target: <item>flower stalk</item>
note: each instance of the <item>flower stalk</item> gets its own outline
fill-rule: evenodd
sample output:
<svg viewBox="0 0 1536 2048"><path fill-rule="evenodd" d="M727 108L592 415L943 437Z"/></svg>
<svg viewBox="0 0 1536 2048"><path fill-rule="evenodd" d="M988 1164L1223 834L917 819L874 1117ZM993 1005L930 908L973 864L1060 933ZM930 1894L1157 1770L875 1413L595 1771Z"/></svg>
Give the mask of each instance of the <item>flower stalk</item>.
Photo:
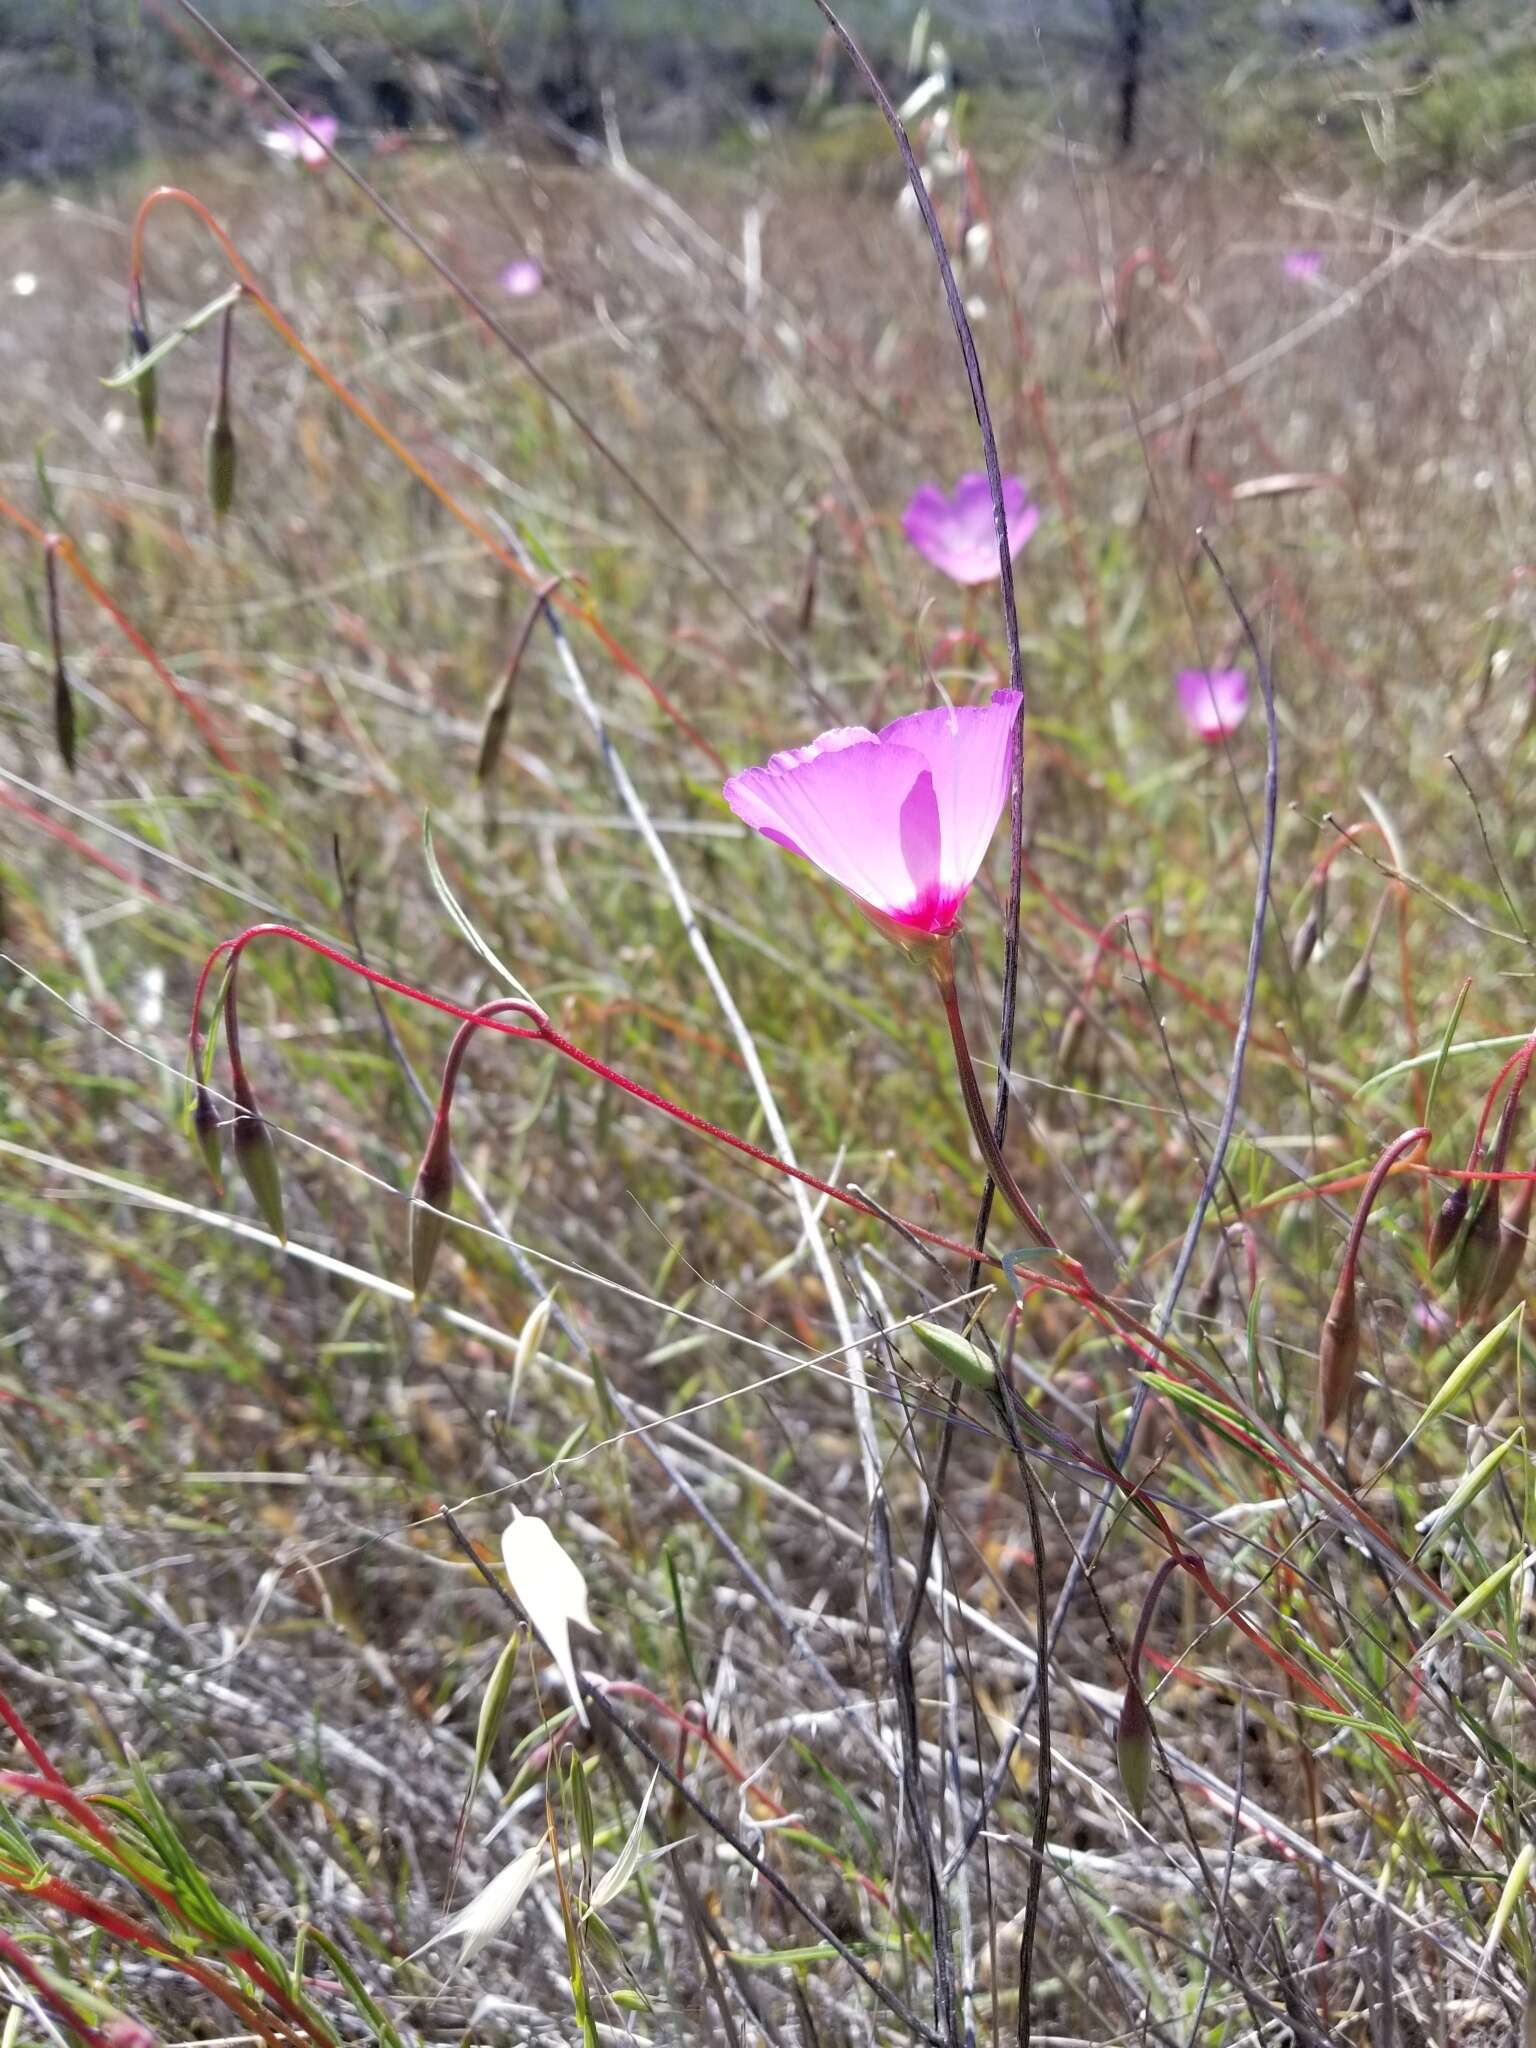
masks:
<svg viewBox="0 0 1536 2048"><path fill-rule="evenodd" d="M1318 1396L1321 1427L1326 1432L1346 1413L1355 1382L1360 1346L1357 1270L1364 1233L1373 1205L1391 1171L1407 1152L1424 1149L1432 1133L1420 1125L1400 1135L1384 1149L1366 1183L1350 1227L1335 1289L1322 1327L1318 1352Z"/></svg>
<svg viewBox="0 0 1536 2048"><path fill-rule="evenodd" d="M1021 1188L1002 1153L979 1088L965 1030L955 974L951 937L947 933L936 938L926 950L926 958L939 991L955 1055L957 1074L966 1111L982 1159L1000 1194L1038 1246L1054 1252L1060 1248Z"/></svg>

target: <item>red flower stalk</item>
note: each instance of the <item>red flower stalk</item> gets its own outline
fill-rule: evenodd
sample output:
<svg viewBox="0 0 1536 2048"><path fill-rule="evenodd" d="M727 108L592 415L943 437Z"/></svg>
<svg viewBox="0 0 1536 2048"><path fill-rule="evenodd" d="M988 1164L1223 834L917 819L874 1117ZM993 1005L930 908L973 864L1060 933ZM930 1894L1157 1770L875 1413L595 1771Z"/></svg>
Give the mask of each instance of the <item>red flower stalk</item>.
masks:
<svg viewBox="0 0 1536 2048"><path fill-rule="evenodd" d="M34 1962L19 1942L0 1929L0 1956L30 1988L42 2006L59 2020L89 2048L112 2048L107 2037L88 2021L59 1987ZM144 2038L152 2047L153 2037L146 2032Z"/></svg>
<svg viewBox="0 0 1536 2048"><path fill-rule="evenodd" d="M261 923L216 946L205 962L195 991L189 1035L190 1065L198 1073L201 1059L201 1006L214 967L225 954L230 955L230 982L244 947L260 936L280 937L313 952L374 985L456 1019L521 1041L542 1043L609 1084L699 1133L877 1222L892 1221L877 1205L787 1162L619 1072L564 1037L541 1013L526 1025L513 1024L463 1006L382 973L292 926ZM231 1065L231 1091L236 1101L235 1135L238 1157L242 1114L267 1132L240 1062L238 1034L226 986L225 1015ZM921 1224L898 1219L900 1228L925 1243L968 1261L975 1255L972 1247ZM1076 1293L1086 1282L1075 1262L1063 1257L1064 1276L1052 1283ZM982 1263L996 1267L996 1256L983 1252ZM1050 1244L1049 1234L1042 1234L1040 1242Z"/></svg>
<svg viewBox="0 0 1536 2048"><path fill-rule="evenodd" d="M534 1005L517 998L495 999L459 1025L447 1057L427 1145L413 1185L410 1225L410 1258L412 1291L418 1301L426 1291L433 1264L446 1229L455 1180L450 1124L453 1093L465 1053L480 1024L509 1011L519 1013L539 1024L548 1022Z"/></svg>
<svg viewBox="0 0 1536 2048"><path fill-rule="evenodd" d="M1360 1346L1357 1292L1357 1268L1364 1231L1374 1203L1388 1175L1405 1152L1425 1146L1432 1133L1425 1127L1414 1127L1386 1146L1366 1183L1349 1232L1336 1286L1321 1332L1318 1355L1320 1424L1325 1432L1346 1412L1354 1384Z"/></svg>

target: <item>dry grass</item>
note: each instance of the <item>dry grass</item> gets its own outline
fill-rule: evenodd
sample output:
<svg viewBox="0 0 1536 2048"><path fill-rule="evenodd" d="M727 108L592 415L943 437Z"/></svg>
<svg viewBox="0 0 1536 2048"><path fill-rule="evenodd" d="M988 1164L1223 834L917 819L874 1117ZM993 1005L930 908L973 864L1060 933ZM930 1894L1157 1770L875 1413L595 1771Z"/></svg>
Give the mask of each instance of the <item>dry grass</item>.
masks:
<svg viewBox="0 0 1536 2048"><path fill-rule="evenodd" d="M150 1789L227 1910L291 1965L301 1923L337 1944L403 2040L573 2039L561 1896L547 1877L504 1941L450 1975L450 1951L404 1960L439 1925L478 1716L505 1623L436 1518L442 1503L493 1553L508 1503L545 1515L583 1563L602 1634L589 1668L707 1720L716 1749L634 1690L613 1696L715 1810L915 2014L932 2017L932 1920L892 1756L898 1708L837 1320L782 1184L532 1048L482 1043L471 1060L456 1136L487 1213L462 1194L425 1312L385 1292L404 1272L408 1189L424 1126L403 1065L431 1078L446 1021L386 998L392 1043L361 984L279 944L256 945L242 971L252 1077L277 1127L292 1247L265 1242L242 1188L219 1207L183 1129L184 1027L203 956L258 916L278 915L464 1005L500 989L434 890L423 816L454 892L565 1032L648 1085L758 1140L761 1107L673 903L604 768L551 639L536 632L493 793L472 770L481 716L530 600L242 308L238 316L235 507L215 532L200 493L211 334L161 370L162 432L152 459L126 395L105 391L120 349L127 223L147 178L50 207L11 193L0 211L1 490L40 515L40 447L64 528L196 699L239 764L226 775L143 662L70 583L66 646L83 726L71 778L54 757L38 553L6 541L0 1686L65 1773L143 1813ZM1227 173L1073 173L1047 149L979 164L1000 266L968 275L1005 461L1047 508L1021 566L1030 699L1024 970L1012 1157L1024 1183L1097 1285L1145 1310L1165 1284L1197 1191L1231 1056L1254 888L1263 744L1256 722L1209 755L1186 736L1171 698L1177 667L1242 657L1193 530L1208 527L1272 649L1279 699L1283 826L1251 1055L1228 1175L1174 1330L1227 1408L1161 1401L1138 1462L1181 1540L1289 1670L1178 1576L1157 1613L1155 1719L1173 1769L1156 1774L1147 1830L1127 1815L1111 1745L1123 1657L1159 1549L1133 1515L1107 1537L1051 1667L1058 1772L1037 1960L1036 2041L1503 2043L1532 1958L1522 1894L1488 1956L1481 1953L1527 1834L1523 1567L1476 1620L1419 1656L1443 1617L1405 1561L1463 1471L1523 1424L1517 1340L1403 1452L1415 1420L1474 1332L1428 1336L1422 1176L1389 1186L1363 1265L1367 1346L1349 1443L1316 1449L1333 1505L1305 1480L1318 1338L1359 1173L1425 1110L1425 1069L1365 1087L1445 1033L1464 976L1460 1041L1527 1029L1534 202L1468 186L1388 197ZM1001 657L995 613L913 567L896 518L917 481L976 465L974 430L926 251L881 172L778 145L749 167L651 165L655 186L486 148L381 161L386 192L473 284L531 248L549 289L504 317L562 397L597 427L709 564L639 506L613 468L336 177L290 178L246 160L181 169L306 341L494 531L510 528L580 586L701 739L733 766L834 723L983 689ZM801 1158L901 1216L964 1237L980 1185L936 1007L915 970L809 875L733 824L708 755L585 632L571 643L758 1047ZM585 1962L597 2038L825 2043L913 2038L845 1964L672 1794L660 1826L692 1837L629 1890ZM941 1602L926 1609L913 1651L922 1777L946 1857L1015 1715L1033 1666L1032 1574L1018 1473L986 1401L968 1394L943 1488ZM870 1335L964 1290L896 1233L825 1217L832 1259L862 1335L897 1558L915 1555L948 1389L909 1339ZM1135 1382L1077 1303L1041 1296L1019 1332L1019 1395L1087 1461L1037 1459L1058 1589ZM1013 2038L1019 1914L1036 1787L1032 1722L981 1843L946 1891L978 2038ZM569 1791L540 1742L559 1684L534 1650L471 1808L460 1898L537 1836L578 1837ZM160 2032L234 2032L229 2015L162 1960L7 1893L0 1924L83 1994L94 1990ZM1523 1436L1430 1565L1452 1602L1520 1553L1531 1513ZM227 273L190 217L158 212L147 274L157 332L219 290ZM0 1832L0 1867L24 1838L51 1872L125 1902L132 1892L64 1819L21 1795ZM1430 1120L1436 1168L1454 1169L1504 1051L1446 1063ZM997 1015L1003 857L972 904L965 996L979 1050ZM1385 820L1335 867L1323 944L1298 976L1285 959L1314 864L1337 836L1321 820ZM610 1734L587 1756L605 1864L650 1770ZM313 1947L299 1975L336 2038L379 2031ZM541 1292L559 1283L541 1355L509 1408L509 1350ZM1373 990L1341 1024L1335 1006L1387 890ZM1083 982L1090 933L1139 905L1125 952ZM1281 257L1300 244L1325 252L1322 281L1288 282ZM1249 1225L1220 1286L1217 1223ZM1090 1013L1081 1052L1061 1057L1074 1002Z"/></svg>

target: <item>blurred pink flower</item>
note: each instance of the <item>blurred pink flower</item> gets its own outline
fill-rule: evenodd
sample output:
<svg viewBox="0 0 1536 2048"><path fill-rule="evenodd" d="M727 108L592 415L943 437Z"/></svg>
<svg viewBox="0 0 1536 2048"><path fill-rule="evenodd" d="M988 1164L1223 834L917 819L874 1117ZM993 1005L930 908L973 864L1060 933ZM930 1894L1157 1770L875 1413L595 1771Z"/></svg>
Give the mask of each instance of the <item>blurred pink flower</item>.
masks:
<svg viewBox="0 0 1536 2048"><path fill-rule="evenodd" d="M514 260L501 271L499 280L502 291L510 298L523 298L534 296L542 289L544 282L543 272L536 261L526 257Z"/></svg>
<svg viewBox="0 0 1536 2048"><path fill-rule="evenodd" d="M1324 267L1324 260L1321 252L1315 249L1294 249L1286 252L1283 261L1283 270L1286 277L1297 282L1313 282L1320 278Z"/></svg>
<svg viewBox="0 0 1536 2048"><path fill-rule="evenodd" d="M804 748L784 751L730 779L724 786L725 800L744 823L821 869L850 892L877 923L896 937L941 936L954 930L995 828L1009 789L1013 732L1023 701L1018 691L998 690L987 705L937 708L901 717L874 733L862 728L835 728Z"/></svg>
<svg viewBox="0 0 1536 2048"><path fill-rule="evenodd" d="M1221 669L1213 671L1184 670L1178 674L1176 684L1180 707L1186 720L1194 733L1209 744L1214 744L1235 731L1247 713L1249 692L1248 679L1242 669Z"/></svg>
<svg viewBox="0 0 1536 2048"><path fill-rule="evenodd" d="M1416 1328L1435 1342L1442 1341L1455 1333L1455 1319L1445 1308L1438 1303L1422 1295L1415 1298L1411 1312L1411 1319Z"/></svg>
<svg viewBox="0 0 1536 2048"><path fill-rule="evenodd" d="M962 585L978 585L1000 577L1000 562L989 486L985 474L973 472L961 475L950 497L936 484L926 483L917 490L902 516L907 539L926 560ZM1018 476L1003 476L1002 492L1011 559L1016 559L1037 526L1040 514Z"/></svg>
<svg viewBox="0 0 1536 2048"><path fill-rule="evenodd" d="M304 115L307 128L295 122L284 123L263 132L261 139L266 147L275 155L313 169L322 168L327 161L328 153L334 146L340 129L337 116L323 112Z"/></svg>

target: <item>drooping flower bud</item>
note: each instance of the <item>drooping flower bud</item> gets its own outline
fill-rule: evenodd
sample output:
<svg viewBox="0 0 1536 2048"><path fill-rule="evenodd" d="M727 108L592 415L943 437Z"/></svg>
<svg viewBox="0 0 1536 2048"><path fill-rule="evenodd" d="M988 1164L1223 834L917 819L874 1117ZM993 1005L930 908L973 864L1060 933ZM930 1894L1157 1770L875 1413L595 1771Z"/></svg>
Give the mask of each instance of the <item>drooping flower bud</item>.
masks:
<svg viewBox="0 0 1536 2048"><path fill-rule="evenodd" d="M1360 1332L1355 1274L1352 1257L1347 1256L1320 1333L1318 1352L1319 1382L1319 1408L1322 1426L1326 1432L1347 1410L1356 1375L1360 1350Z"/></svg>
<svg viewBox="0 0 1536 2048"><path fill-rule="evenodd" d="M446 1229L455 1181L449 1124L446 1113L441 1109L435 1118L428 1144L413 1184L411 1200L409 1247L412 1291L418 1301L424 1294Z"/></svg>
<svg viewBox="0 0 1536 2048"><path fill-rule="evenodd" d="M1456 1271L1459 1310L1465 1320L1476 1313L1485 1295L1499 1247L1500 1235L1500 1206L1498 1183L1490 1182L1472 1215L1463 1236Z"/></svg>
<svg viewBox="0 0 1536 2048"><path fill-rule="evenodd" d="M57 559L58 536L49 535L44 553L46 605L53 667L53 715L56 742L61 760L69 772L73 774L76 764L76 723L73 697L64 662L62 619L58 588Z"/></svg>
<svg viewBox="0 0 1536 2048"><path fill-rule="evenodd" d="M53 711L56 743L61 760L68 771L73 773L76 765L76 723L73 696L65 669L60 664L55 667L53 683Z"/></svg>
<svg viewBox="0 0 1536 2048"><path fill-rule="evenodd" d="M1293 971L1299 974L1304 971L1311 959L1320 935L1321 928L1315 906L1308 914L1292 938L1290 958Z"/></svg>
<svg viewBox="0 0 1536 2048"><path fill-rule="evenodd" d="M1457 1182L1442 1203L1431 1228L1428 1249L1428 1258L1431 1271L1439 1267L1459 1238L1466 1219L1470 1196L1470 1182Z"/></svg>
<svg viewBox="0 0 1536 2048"><path fill-rule="evenodd" d="M1372 981L1371 957L1368 952L1363 955L1341 988L1336 1008L1336 1019L1341 1028L1347 1029L1357 1018L1371 989Z"/></svg>
<svg viewBox="0 0 1536 2048"><path fill-rule="evenodd" d="M152 367L134 381L142 429L147 447L154 448L158 419L157 371ZM129 318L129 352L134 361L140 360L150 352L152 344L145 313L142 289L135 283L130 295Z"/></svg>
<svg viewBox="0 0 1536 2048"><path fill-rule="evenodd" d="M237 449L230 418L230 374L235 301L225 308L222 319L218 386L213 411L207 431L205 449L208 497L215 520L222 520L233 502L237 465Z"/></svg>
<svg viewBox="0 0 1536 2048"><path fill-rule="evenodd" d="M1528 1179L1518 1183L1514 1204L1509 1212L1501 1217L1498 1244L1479 1311L1482 1316L1490 1318L1516 1282L1528 1246L1533 1194L1536 1183Z"/></svg>
<svg viewBox="0 0 1536 2048"><path fill-rule="evenodd" d="M286 1237L281 1179L276 1152L268 1126L248 1085L241 1074L232 1085L237 1107L231 1134L235 1159L259 1210L274 1235L285 1245Z"/></svg>
<svg viewBox="0 0 1536 2048"><path fill-rule="evenodd" d="M200 1083L196 1087L192 1117L193 1132L201 1155L216 1189L222 1194L222 1146L220 1118L217 1107L206 1086Z"/></svg>
<svg viewBox="0 0 1536 2048"><path fill-rule="evenodd" d="M1128 1806L1138 1822L1142 1819L1150 1786L1153 1755L1153 1731L1150 1713L1143 1698L1137 1678L1133 1675L1128 1681L1116 1729L1116 1755L1119 1774Z"/></svg>
<svg viewBox="0 0 1536 2048"><path fill-rule="evenodd" d="M210 419L206 435L205 452L207 487L210 506L216 520L221 520L228 511L233 501L237 466L237 452L235 440L227 412L218 412Z"/></svg>

